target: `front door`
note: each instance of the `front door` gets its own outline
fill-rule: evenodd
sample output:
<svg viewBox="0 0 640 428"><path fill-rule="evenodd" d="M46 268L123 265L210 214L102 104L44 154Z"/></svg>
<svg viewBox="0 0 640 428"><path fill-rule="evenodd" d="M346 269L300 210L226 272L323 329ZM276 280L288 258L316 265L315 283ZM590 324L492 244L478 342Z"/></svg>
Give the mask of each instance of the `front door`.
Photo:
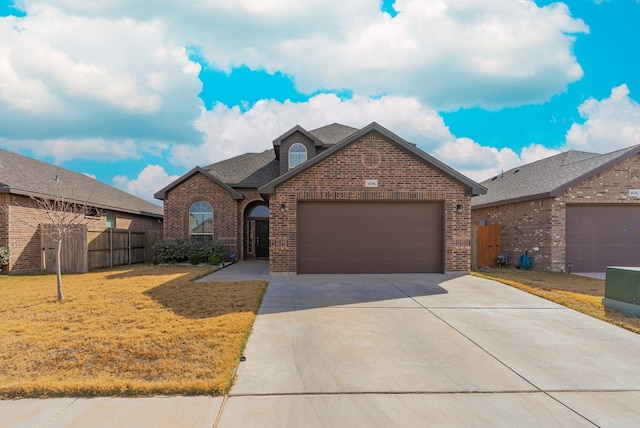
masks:
<svg viewBox="0 0 640 428"><path fill-rule="evenodd" d="M269 225L268 220L255 220L256 234L256 258L269 258Z"/></svg>

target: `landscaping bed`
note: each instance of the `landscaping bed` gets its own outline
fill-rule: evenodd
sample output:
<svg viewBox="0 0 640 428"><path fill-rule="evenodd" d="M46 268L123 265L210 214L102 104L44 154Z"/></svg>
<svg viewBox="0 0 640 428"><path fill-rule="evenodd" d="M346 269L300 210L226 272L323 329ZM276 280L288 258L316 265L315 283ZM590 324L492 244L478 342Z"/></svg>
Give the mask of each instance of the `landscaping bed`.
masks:
<svg viewBox="0 0 640 428"><path fill-rule="evenodd" d="M63 275L65 301L57 303L55 275L0 276L0 397L91 396L173 394L197 394L218 395L226 393L231 386L235 370L249 334L266 287L265 281L245 281L222 283L198 283L193 281L214 271L216 267L160 266L135 265L81 274Z"/></svg>
<svg viewBox="0 0 640 428"><path fill-rule="evenodd" d="M526 270L511 268L495 268L493 269L484 269L480 272L472 272L472 275L498 281L586 314L637 333L640 333L640 318L633 315L626 314L604 307L602 303L604 292L605 281L566 273Z"/></svg>

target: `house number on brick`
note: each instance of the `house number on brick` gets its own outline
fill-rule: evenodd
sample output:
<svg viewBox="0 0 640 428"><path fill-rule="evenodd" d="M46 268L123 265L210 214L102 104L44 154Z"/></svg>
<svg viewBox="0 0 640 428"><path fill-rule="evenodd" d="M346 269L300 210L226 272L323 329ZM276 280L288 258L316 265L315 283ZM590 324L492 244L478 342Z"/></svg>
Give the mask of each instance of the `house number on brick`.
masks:
<svg viewBox="0 0 640 428"><path fill-rule="evenodd" d="M639 197L640 199L640 189L629 189L629 197Z"/></svg>
<svg viewBox="0 0 640 428"><path fill-rule="evenodd" d="M374 179L366 179L365 182L365 187L371 188L375 188L378 187L378 180Z"/></svg>

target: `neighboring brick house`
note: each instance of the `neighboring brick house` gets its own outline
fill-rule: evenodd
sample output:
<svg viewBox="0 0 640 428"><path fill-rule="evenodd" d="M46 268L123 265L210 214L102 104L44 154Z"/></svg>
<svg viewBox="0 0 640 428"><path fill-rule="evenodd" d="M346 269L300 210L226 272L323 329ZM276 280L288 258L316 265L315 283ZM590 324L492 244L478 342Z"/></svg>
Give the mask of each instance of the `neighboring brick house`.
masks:
<svg viewBox="0 0 640 428"><path fill-rule="evenodd" d="M512 261L527 250L533 260L532 269L567 272L570 262L573 272L604 272L607 265L640 266L640 145L604 154L569 151L507 171L482 183L488 190L486 194L472 198L472 224L501 225L501 250L508 252Z"/></svg>
<svg viewBox="0 0 640 428"><path fill-rule="evenodd" d="M31 226L37 221L47 225L48 219L33 198L62 199L91 207L95 214L87 218L87 226L94 228L106 228L137 230L161 230L163 216L161 207L105 184L83 174L78 173L4 150L0 150L0 246L8 246L10 255L9 267L2 269L12 272L40 270L42 266L42 255L43 251L40 234L36 228Z"/></svg>
<svg viewBox="0 0 640 428"><path fill-rule="evenodd" d="M202 168L196 167L157 193L155 197L164 201L165 216L164 231L165 239L215 239L221 241L241 259L269 258L271 273L357 273L470 271L470 200L472 195L484 193L485 189L376 123L360 129L334 124L310 131L296 126L273 141L273 149L260 153L249 153Z"/></svg>

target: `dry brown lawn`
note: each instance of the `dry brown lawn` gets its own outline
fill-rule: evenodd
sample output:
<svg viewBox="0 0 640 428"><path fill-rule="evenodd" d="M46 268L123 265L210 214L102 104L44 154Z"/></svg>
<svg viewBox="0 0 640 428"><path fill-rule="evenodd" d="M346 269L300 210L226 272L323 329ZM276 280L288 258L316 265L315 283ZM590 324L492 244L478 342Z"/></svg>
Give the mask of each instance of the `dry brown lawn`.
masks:
<svg viewBox="0 0 640 428"><path fill-rule="evenodd" d="M496 269L479 272L473 272L472 275L495 280L557 303L586 314L637 333L640 333L640 318L603 307L602 300L604 293L605 281L597 279L563 273L534 271L509 268Z"/></svg>
<svg viewBox="0 0 640 428"><path fill-rule="evenodd" d="M224 394L228 390L266 287L265 281L248 281L225 283L198 283L194 280L214 271L212 267L170 267L135 265L88 273L62 276L65 299L61 304L56 301L56 280L54 275L0 276L0 397L9 398L19 397L178 394Z"/></svg>

